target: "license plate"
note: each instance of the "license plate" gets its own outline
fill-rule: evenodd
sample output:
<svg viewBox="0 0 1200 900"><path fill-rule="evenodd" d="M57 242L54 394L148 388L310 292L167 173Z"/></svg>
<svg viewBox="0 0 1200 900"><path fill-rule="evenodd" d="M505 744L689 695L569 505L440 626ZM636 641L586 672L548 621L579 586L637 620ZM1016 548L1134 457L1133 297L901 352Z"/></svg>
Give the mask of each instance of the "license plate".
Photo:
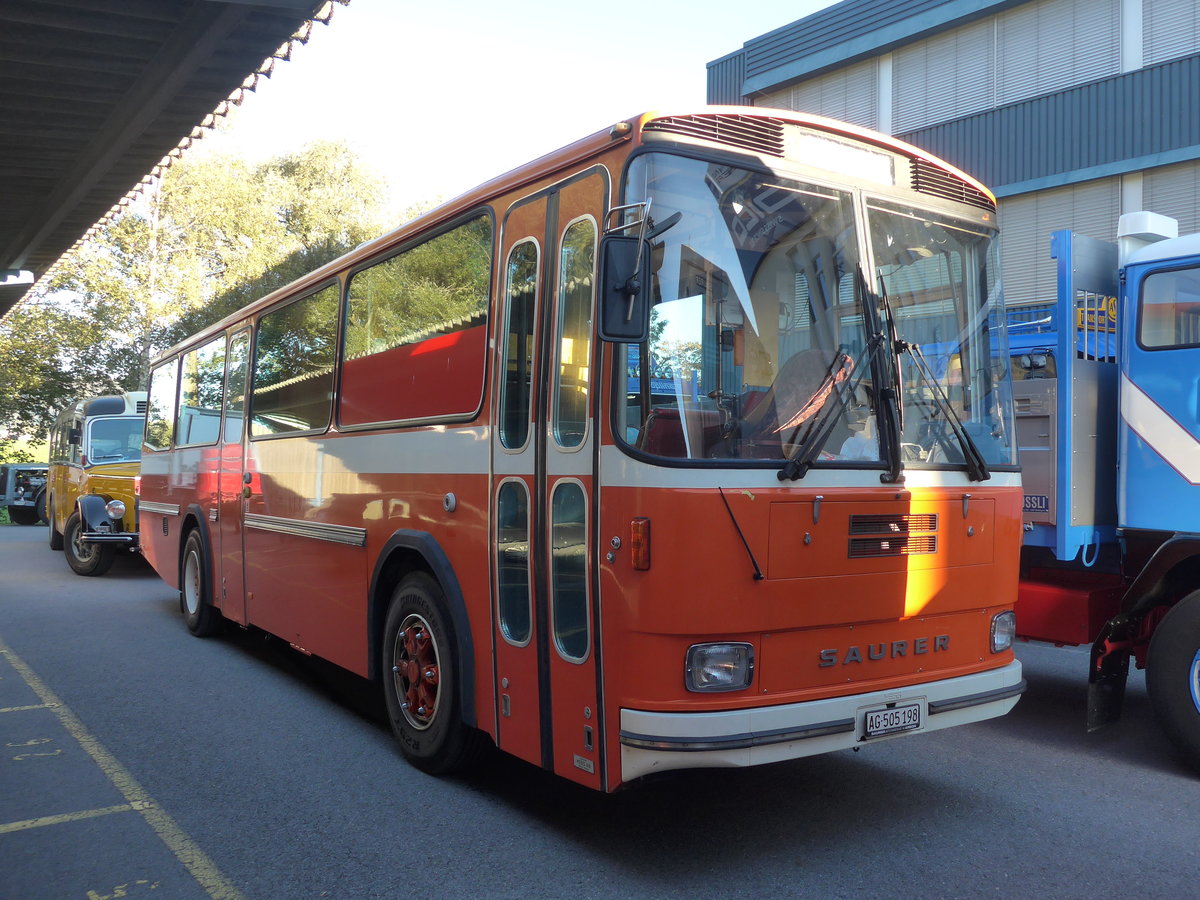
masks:
<svg viewBox="0 0 1200 900"><path fill-rule="evenodd" d="M921 729L924 723L923 706L919 703L908 703L866 711L864 721L863 738L866 739Z"/></svg>

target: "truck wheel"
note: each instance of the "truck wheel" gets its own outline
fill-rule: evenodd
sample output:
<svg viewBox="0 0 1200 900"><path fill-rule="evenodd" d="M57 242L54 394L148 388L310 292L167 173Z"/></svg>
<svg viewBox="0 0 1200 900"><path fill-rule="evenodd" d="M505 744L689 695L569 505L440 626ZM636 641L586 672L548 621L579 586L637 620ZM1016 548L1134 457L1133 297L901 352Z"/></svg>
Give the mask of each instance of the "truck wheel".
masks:
<svg viewBox="0 0 1200 900"><path fill-rule="evenodd" d="M19 506L9 506L8 511L11 523L22 525L34 525L37 521L37 515L34 507Z"/></svg>
<svg viewBox="0 0 1200 900"><path fill-rule="evenodd" d="M62 534L58 532L55 526L53 505L52 502L48 505L47 520L49 527L49 534L48 538L50 550L59 551L64 550L63 538Z"/></svg>
<svg viewBox="0 0 1200 900"><path fill-rule="evenodd" d="M459 650L440 586L428 573L416 572L405 577L395 589L385 622L381 673L389 719L403 754L415 767L432 774L442 774L465 768L477 756L483 736L463 723L459 694L460 665Z"/></svg>
<svg viewBox="0 0 1200 900"><path fill-rule="evenodd" d="M1200 590L1186 597L1170 610L1155 629L1150 645L1146 676L1148 692L1157 717L1163 729L1191 765L1200 771Z"/></svg>
<svg viewBox="0 0 1200 900"><path fill-rule="evenodd" d="M36 494L34 507L36 519L35 522L49 523L47 512L47 500L45 492L43 491Z"/></svg>
<svg viewBox="0 0 1200 900"><path fill-rule="evenodd" d="M115 546L103 544L82 543L83 522L79 513L75 511L68 519L61 539L68 563L77 574L85 576L101 576L110 569L115 559Z"/></svg>
<svg viewBox="0 0 1200 900"><path fill-rule="evenodd" d="M203 542L198 530L193 529L186 540L180 568L180 606L189 630L193 635L200 637L212 636L221 630L223 618L219 610L213 607L211 600L210 570Z"/></svg>

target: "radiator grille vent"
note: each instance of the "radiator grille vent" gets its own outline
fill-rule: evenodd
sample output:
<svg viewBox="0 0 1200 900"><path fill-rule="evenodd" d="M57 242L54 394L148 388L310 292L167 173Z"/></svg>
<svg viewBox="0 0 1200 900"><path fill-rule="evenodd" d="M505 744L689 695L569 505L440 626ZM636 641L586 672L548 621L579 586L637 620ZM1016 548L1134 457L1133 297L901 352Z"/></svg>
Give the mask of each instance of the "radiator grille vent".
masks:
<svg viewBox="0 0 1200 900"><path fill-rule="evenodd" d="M643 130L684 135L779 157L784 155L784 123L780 120L767 117L755 117L731 114L664 117L648 123Z"/></svg>
<svg viewBox="0 0 1200 900"><path fill-rule="evenodd" d="M850 519L849 532L852 535L874 534L878 535L905 534L912 532L935 532L938 528L938 514L903 514L899 515L852 515Z"/></svg>
<svg viewBox="0 0 1200 900"><path fill-rule="evenodd" d="M988 195L941 168L923 159L911 159L911 187L919 192L972 205L990 211L995 211L995 205Z"/></svg>
<svg viewBox="0 0 1200 900"><path fill-rule="evenodd" d="M937 553L938 514L861 514L850 516L849 536L848 558L896 557Z"/></svg>
<svg viewBox="0 0 1200 900"><path fill-rule="evenodd" d="M937 536L933 534L921 535L898 535L894 537L859 537L850 539L849 558L891 557L937 553Z"/></svg>
<svg viewBox="0 0 1200 900"><path fill-rule="evenodd" d="M136 413L140 415L145 415L147 408L147 401L136 401Z"/></svg>

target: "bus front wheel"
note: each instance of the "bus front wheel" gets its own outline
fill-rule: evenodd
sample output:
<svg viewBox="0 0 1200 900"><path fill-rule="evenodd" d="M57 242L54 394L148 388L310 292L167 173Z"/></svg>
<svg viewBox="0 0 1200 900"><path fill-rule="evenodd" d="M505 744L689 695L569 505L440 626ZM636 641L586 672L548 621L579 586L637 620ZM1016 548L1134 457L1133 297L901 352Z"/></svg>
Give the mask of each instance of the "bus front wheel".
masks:
<svg viewBox="0 0 1200 900"><path fill-rule="evenodd" d="M109 570L115 560L115 547L111 545L82 542L83 523L79 512L74 512L68 519L61 539L66 558L73 571L82 576L101 576Z"/></svg>
<svg viewBox="0 0 1200 900"><path fill-rule="evenodd" d="M480 735L462 722L458 681L461 676L458 647L441 588L433 577L423 572L414 572L403 578L393 593L384 628L381 678L390 722L403 754L415 767L432 774L442 774L464 768L475 755Z"/></svg>
<svg viewBox="0 0 1200 900"><path fill-rule="evenodd" d="M180 565L180 606L189 630L194 636L207 637L219 632L222 622L222 615L212 604L210 571L203 541L198 530L192 530L188 535Z"/></svg>
<svg viewBox="0 0 1200 900"><path fill-rule="evenodd" d="M1153 708L1162 727L1191 765L1200 770L1200 591L1195 591L1176 604L1156 627L1150 644L1146 675L1147 688Z"/></svg>

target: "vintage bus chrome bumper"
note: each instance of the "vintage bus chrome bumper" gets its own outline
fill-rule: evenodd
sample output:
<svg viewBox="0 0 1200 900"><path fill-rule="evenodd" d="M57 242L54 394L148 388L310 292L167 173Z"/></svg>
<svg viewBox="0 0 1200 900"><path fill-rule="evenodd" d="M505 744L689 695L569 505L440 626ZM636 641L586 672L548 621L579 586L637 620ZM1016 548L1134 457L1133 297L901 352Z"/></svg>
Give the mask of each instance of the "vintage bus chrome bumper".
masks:
<svg viewBox="0 0 1200 900"><path fill-rule="evenodd" d="M134 532L82 532L80 535L80 541L84 543L109 543L132 544L137 542L138 534Z"/></svg>
<svg viewBox="0 0 1200 900"><path fill-rule="evenodd" d="M1014 661L1001 669L884 691L777 706L702 713L651 712L621 709L622 781L628 781L655 772L704 767L746 767L854 747L863 740L864 711L887 704L919 701L927 710L922 727L902 734L917 734L1000 716L1011 710L1025 689L1020 661Z"/></svg>

